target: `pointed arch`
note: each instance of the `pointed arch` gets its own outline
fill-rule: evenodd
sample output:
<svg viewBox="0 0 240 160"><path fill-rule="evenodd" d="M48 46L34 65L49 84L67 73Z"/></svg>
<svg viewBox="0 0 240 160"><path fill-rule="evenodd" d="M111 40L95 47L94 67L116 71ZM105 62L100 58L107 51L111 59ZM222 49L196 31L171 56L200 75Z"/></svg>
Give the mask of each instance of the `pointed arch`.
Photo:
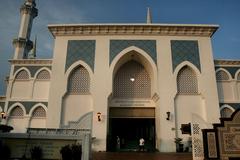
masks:
<svg viewBox="0 0 240 160"><path fill-rule="evenodd" d="M25 67L23 67L19 69L15 72L14 77L15 80L29 80L27 79L31 78L31 74L29 70Z"/></svg>
<svg viewBox="0 0 240 160"><path fill-rule="evenodd" d="M216 70L216 80L219 81L227 81L231 80L231 75L227 70L223 68L220 68Z"/></svg>
<svg viewBox="0 0 240 160"><path fill-rule="evenodd" d="M151 79L151 83L152 85L151 90L151 94L155 93L157 92L156 88L157 90L157 67L155 63L151 57L143 50L135 46L131 46L131 47L126 48L119 53L112 61L110 65L110 72L112 76L112 83L114 80L115 74L122 65L131 60L134 60L141 64L145 68L149 75ZM109 88L110 90L108 91L112 92L113 88ZM113 87L113 85L110 86Z"/></svg>
<svg viewBox="0 0 240 160"><path fill-rule="evenodd" d="M72 71L68 78L68 82L67 89L68 94L79 94L77 95L84 94L90 94L90 77L88 72L87 69L80 65L76 67L72 70Z"/></svg>
<svg viewBox="0 0 240 160"><path fill-rule="evenodd" d="M23 116L26 116L26 112L25 108L21 103L17 102L18 103L15 103L8 108L7 115L10 115L13 109L17 107L21 108L21 109L23 112Z"/></svg>
<svg viewBox="0 0 240 160"><path fill-rule="evenodd" d="M45 112L46 114L47 112L47 107L42 103L38 103L34 105L29 112L29 116L32 117L34 112L34 110L35 112L37 108L41 107Z"/></svg>
<svg viewBox="0 0 240 160"><path fill-rule="evenodd" d="M199 70L195 68L193 68L194 65L188 62L183 62L185 63L182 63L178 66L177 66L175 71L174 74L176 77L177 90L177 94L197 94L199 93L198 88L199 88L198 79L198 74L200 74Z"/></svg>
<svg viewBox="0 0 240 160"><path fill-rule="evenodd" d="M50 80L51 76L51 70L49 68L45 67L44 67L40 69L35 73L34 78L36 80Z"/></svg>
<svg viewBox="0 0 240 160"><path fill-rule="evenodd" d="M238 71L237 69L237 73L236 71L234 78L235 77L234 79L238 81L240 81L240 69Z"/></svg>
<svg viewBox="0 0 240 160"><path fill-rule="evenodd" d="M231 117L232 113L236 110L234 108L227 104L225 104L221 106L220 109L221 117L223 118L227 118Z"/></svg>

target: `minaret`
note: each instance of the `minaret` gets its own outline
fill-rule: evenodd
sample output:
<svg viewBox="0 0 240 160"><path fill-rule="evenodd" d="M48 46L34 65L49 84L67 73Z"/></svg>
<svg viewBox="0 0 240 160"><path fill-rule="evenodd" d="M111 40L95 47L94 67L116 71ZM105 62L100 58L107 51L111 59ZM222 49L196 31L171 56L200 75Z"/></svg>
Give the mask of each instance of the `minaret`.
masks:
<svg viewBox="0 0 240 160"><path fill-rule="evenodd" d="M38 15L38 9L34 7L36 7L36 5L35 0L25 0L24 4L22 5L20 9L21 17L20 27L19 31L18 38L17 38L13 40L13 44L15 48L15 51L13 59L27 59L29 51L33 48L33 43L30 39L31 32L33 19Z"/></svg>
<svg viewBox="0 0 240 160"><path fill-rule="evenodd" d="M151 24L152 22L152 18L150 8L148 6L147 11L147 24Z"/></svg>

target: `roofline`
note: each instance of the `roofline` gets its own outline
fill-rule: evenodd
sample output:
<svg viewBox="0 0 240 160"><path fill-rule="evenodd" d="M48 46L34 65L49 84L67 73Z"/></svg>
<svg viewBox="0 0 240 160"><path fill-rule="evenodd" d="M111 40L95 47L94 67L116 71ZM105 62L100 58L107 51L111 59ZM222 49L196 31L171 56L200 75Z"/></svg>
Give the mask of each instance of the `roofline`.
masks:
<svg viewBox="0 0 240 160"><path fill-rule="evenodd" d="M95 23L91 23L89 24L50 24L49 23L48 28L54 37L59 36L65 36L88 35L156 35L179 36L199 36L212 37L212 36L216 31L219 27L219 25L209 24L161 24L153 23L155 24L137 23L133 24L117 23L116 24L112 23L103 23L105 24L99 23L101 24Z"/></svg>
<svg viewBox="0 0 240 160"><path fill-rule="evenodd" d="M58 27L67 26L65 27L74 26L169 26L171 27L173 26L186 27L184 26L189 27L215 27L219 28L219 25L215 24L175 24L159 23L153 23L149 24L145 23L85 23L81 24L48 24L48 27Z"/></svg>

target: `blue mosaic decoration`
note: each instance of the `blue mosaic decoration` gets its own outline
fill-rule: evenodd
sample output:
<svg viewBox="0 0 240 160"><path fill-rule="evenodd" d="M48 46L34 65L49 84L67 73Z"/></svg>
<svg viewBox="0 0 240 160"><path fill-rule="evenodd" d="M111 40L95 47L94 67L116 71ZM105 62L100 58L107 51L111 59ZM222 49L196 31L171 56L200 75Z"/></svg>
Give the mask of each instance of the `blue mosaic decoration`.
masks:
<svg viewBox="0 0 240 160"><path fill-rule="evenodd" d="M65 71L75 62L79 60L81 60L88 64L91 68L93 72L94 70L95 52L95 40L69 40L68 42L67 53L65 69Z"/></svg>
<svg viewBox="0 0 240 160"><path fill-rule="evenodd" d="M228 105L235 109L235 110L240 109L240 103L220 103L219 107L220 106L221 107L223 105Z"/></svg>
<svg viewBox="0 0 240 160"><path fill-rule="evenodd" d="M111 64L112 60L123 50L131 46L134 46L139 48L145 51L153 60L156 64L157 58L156 45L156 41L154 40L110 40L110 59L109 64Z"/></svg>
<svg viewBox="0 0 240 160"><path fill-rule="evenodd" d="M240 69L240 67L215 67L215 71L216 70L220 68L226 69L231 75L233 79L235 77L235 73Z"/></svg>
<svg viewBox="0 0 240 160"><path fill-rule="evenodd" d="M172 58L172 62L173 72L178 65L184 61L188 61L197 67L201 73L201 68L199 54L198 41L182 40L171 40L171 46Z"/></svg>
<svg viewBox="0 0 240 160"><path fill-rule="evenodd" d="M14 69L14 75L15 73L18 69L19 69L23 67L27 68L30 72L31 73L31 77L34 77L35 73L40 69L44 67L49 69L50 70L51 70L51 66L15 66Z"/></svg>
<svg viewBox="0 0 240 160"><path fill-rule="evenodd" d="M27 114L29 114L30 111L33 106L39 103L41 103L45 105L47 108L48 106L48 102L30 102L32 101L28 102L24 102L14 101L10 101L8 105L8 110L9 108L9 107L16 103L20 103L21 104L25 107L26 113Z"/></svg>

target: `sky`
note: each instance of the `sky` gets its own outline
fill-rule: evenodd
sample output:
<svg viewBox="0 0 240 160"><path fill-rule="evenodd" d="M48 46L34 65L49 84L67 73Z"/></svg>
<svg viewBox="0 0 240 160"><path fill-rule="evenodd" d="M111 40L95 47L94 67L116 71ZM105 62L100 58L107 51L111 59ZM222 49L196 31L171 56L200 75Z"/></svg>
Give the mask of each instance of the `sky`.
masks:
<svg viewBox="0 0 240 160"><path fill-rule="evenodd" d="M34 40L34 37L37 36L37 58L51 58L53 51L53 44L54 40L47 28L47 24L78 23L145 23L147 7L151 8L153 23L189 24L218 24L220 27L212 38L213 53L214 59L240 59L240 0L36 0L37 6L39 12L38 16L34 20L31 36L31 40ZM5 95L6 86L4 80L9 73L10 67L8 60L13 57L14 49L12 45L12 40L17 37L19 29L20 19L20 13L19 8L24 2L24 0L0 0L0 95Z"/></svg>

